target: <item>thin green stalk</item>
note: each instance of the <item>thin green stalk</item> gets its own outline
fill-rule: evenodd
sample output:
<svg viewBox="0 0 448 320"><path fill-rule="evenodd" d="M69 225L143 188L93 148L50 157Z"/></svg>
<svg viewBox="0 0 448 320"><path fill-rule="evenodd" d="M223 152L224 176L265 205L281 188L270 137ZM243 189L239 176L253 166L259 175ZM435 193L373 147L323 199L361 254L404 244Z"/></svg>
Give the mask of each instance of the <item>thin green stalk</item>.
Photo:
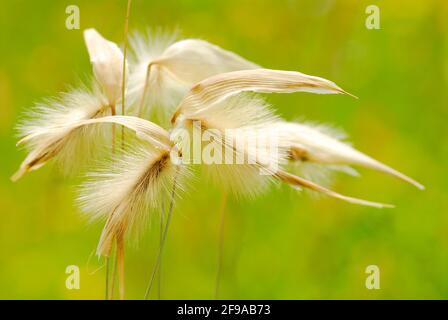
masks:
<svg viewBox="0 0 448 320"><path fill-rule="evenodd" d="M122 115L125 115L125 98L126 70L126 64L128 37L128 32L129 20L131 5L132 0L128 0L127 6L127 10L126 14L124 32L124 40L123 55L123 59L122 80ZM122 126L122 147L124 147L124 126Z"/></svg>
<svg viewBox="0 0 448 320"><path fill-rule="evenodd" d="M214 300L218 299L220 284L222 269L223 259L224 253L225 223L226 209L225 211L227 200L227 192L225 192L222 197L220 209L220 213L219 236L218 249L217 270L215 284L215 291Z"/></svg>
<svg viewBox="0 0 448 320"><path fill-rule="evenodd" d="M106 257L105 261L106 265L106 276L105 283L106 281L105 288L105 300L109 300L111 296L110 295L109 290L110 292L109 284L109 280L110 262L110 258ZM115 124L113 124L112 127L112 154L115 154ZM116 108L114 103L110 107L111 111L111 115L114 116L116 115Z"/></svg>
<svg viewBox="0 0 448 320"><path fill-rule="evenodd" d="M110 287L109 294L109 299L113 300L114 299L114 295L116 279L117 262L117 258L116 247L115 249L115 254L113 260L113 265L111 278L112 280Z"/></svg>
<svg viewBox="0 0 448 320"><path fill-rule="evenodd" d="M163 215L164 211L164 207L162 205L162 213L160 219L160 233L159 246L162 246L163 238L164 221L164 217ZM158 298L160 301L161 297L161 280L162 266L162 262L161 260L159 265L158 272Z"/></svg>
<svg viewBox="0 0 448 320"><path fill-rule="evenodd" d="M110 264L109 257L107 257L105 258L106 270L105 289L105 300L109 300L109 272Z"/></svg>
<svg viewBox="0 0 448 320"><path fill-rule="evenodd" d="M150 280L145 293L144 298L146 301L149 297L149 295L153 285L156 273L159 269L161 263L162 255L170 223L172 216L174 205L174 199L176 188L176 184L178 169L177 169L175 177L173 183L173 187L171 192L169 208L167 218L163 234L156 261L156 263L153 268L151 275Z"/></svg>
<svg viewBox="0 0 448 320"><path fill-rule="evenodd" d="M120 300L124 300L125 296L125 255L124 236L121 232L116 236L117 254L117 260L118 280L119 298Z"/></svg>

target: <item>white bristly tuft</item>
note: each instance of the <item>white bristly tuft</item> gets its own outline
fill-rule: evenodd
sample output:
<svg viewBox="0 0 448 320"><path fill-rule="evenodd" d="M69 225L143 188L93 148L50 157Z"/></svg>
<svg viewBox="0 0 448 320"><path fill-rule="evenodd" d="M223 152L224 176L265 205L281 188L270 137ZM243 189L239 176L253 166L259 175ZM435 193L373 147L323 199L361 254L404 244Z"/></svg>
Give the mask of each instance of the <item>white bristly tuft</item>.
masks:
<svg viewBox="0 0 448 320"><path fill-rule="evenodd" d="M130 43L134 53L133 64L129 85L129 99L136 109L134 113L140 116L150 117L155 110L160 121L166 121L167 117L173 110L192 85L210 76L224 72L257 68L258 66L229 51L202 40L196 39L188 39L175 42L176 35L159 33L153 34L148 33L148 37L137 34L132 38Z"/></svg>
<svg viewBox="0 0 448 320"><path fill-rule="evenodd" d="M181 101L171 119L174 124L179 115L185 112L199 112L204 109L209 108L214 104L225 100L230 97L237 95L244 92L271 93L282 93L305 92L324 94L349 94L333 82L323 78L308 75L294 71L289 71L265 69L253 69L249 70L245 70L223 73L208 78L194 85L185 97Z"/></svg>
<svg viewBox="0 0 448 320"><path fill-rule="evenodd" d="M146 220L151 212L161 212L161 200L169 198L175 182L177 192L183 190L184 181L188 174L186 167L174 164L171 160L169 151L141 147L130 152L120 159L115 160L96 172L88 174L87 182L82 185L78 202L84 212L89 215L91 219L99 219L106 221L96 254L108 256L114 239L118 235L123 235L131 230L138 231L146 225Z"/></svg>
<svg viewBox="0 0 448 320"><path fill-rule="evenodd" d="M200 121L201 130L212 129L218 129L220 137L224 135L222 132L229 128L238 128L243 130L230 136L226 133L227 141L219 137L213 140L213 144L222 144L222 149L231 149L236 156L242 155L246 158L258 160L252 165L242 165L234 164L221 171L219 165L214 168L215 174L224 185L229 185L238 193L255 194L266 187L271 180L275 179L298 188L306 188L336 198L353 203L377 207L391 207L387 205L344 196L310 181L287 172L281 167L286 157L294 155L291 151L291 132L285 129L284 122L279 120L260 100L240 96L245 92L269 92L287 93L301 91L317 93L347 93L332 82L325 79L307 75L297 72L263 69L241 71L231 72L211 77L195 85L181 102L171 120L177 128L186 128L191 131L194 126L194 121ZM277 150L266 154L266 144L259 148L257 144L239 145L232 142L238 138L248 137L261 134L273 138L278 142ZM174 141L183 140L180 136L173 136ZM262 169L257 174L256 169ZM259 159L261 149L262 158Z"/></svg>
<svg viewBox="0 0 448 320"><path fill-rule="evenodd" d="M299 162L307 162L325 165L335 166L348 166L353 165L376 170L392 175L415 186L420 189L424 188L421 184L399 172L360 152L341 140L328 134L329 130L325 129L321 126L315 127L306 124L290 123L285 122L278 124L279 130L283 132L285 146L289 145L292 159Z"/></svg>
<svg viewBox="0 0 448 320"><path fill-rule="evenodd" d="M201 125L196 130L202 131L203 141L202 148L203 152L200 156L208 155L207 150L219 150L221 161L217 163L206 163L204 157L199 161L205 165L201 166L215 182L239 196L254 196L264 191L275 179L275 172L286 160L288 154L286 149L272 150L272 142L276 148L277 132L267 127L280 120L273 113L263 99L248 95L241 95L226 100L191 116L188 112L184 113L177 123L177 127L172 134L172 140L177 142L182 151L192 144L182 135L194 136L193 130L196 125ZM195 155L190 151L193 163ZM243 159L239 163L237 159Z"/></svg>
<svg viewBox="0 0 448 320"><path fill-rule="evenodd" d="M77 128L77 124L81 121L107 115L110 111L106 98L97 88L91 92L84 89L79 89L63 94L58 98L37 104L35 108L28 113L18 126L19 133L22 138L18 144L23 144L28 149L29 153L18 170L11 179L15 182L26 173L39 168L51 159L56 157L66 173L84 163L88 159L95 155L96 146L103 144L108 134L108 130L101 130L95 125Z"/></svg>

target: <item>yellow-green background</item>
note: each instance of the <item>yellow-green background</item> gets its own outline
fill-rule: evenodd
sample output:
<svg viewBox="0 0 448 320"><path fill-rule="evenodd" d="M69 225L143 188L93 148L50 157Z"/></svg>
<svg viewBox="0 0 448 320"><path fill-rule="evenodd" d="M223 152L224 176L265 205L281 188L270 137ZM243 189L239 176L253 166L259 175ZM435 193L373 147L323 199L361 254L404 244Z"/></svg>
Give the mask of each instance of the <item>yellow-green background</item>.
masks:
<svg viewBox="0 0 448 320"><path fill-rule="evenodd" d="M396 204L396 210L380 210L356 206L330 199L309 197L281 187L253 201L231 201L228 205L221 297L289 299L302 298L374 298L448 298L448 146L447 141L448 93L448 5L447 1L349 0L264 1L234 0L216 1L176 0L151 1L133 0L130 24L131 31L148 27L180 28L185 36L203 38L270 68L297 70L333 80L361 98L356 100L343 96L300 94L272 95L267 98L287 119L302 118L330 123L345 129L358 148L399 169L425 184L428 190L421 191L380 173L361 170L362 178L339 176L333 187L346 194ZM122 43L126 1L42 1L0 0L0 214L0 298L77 299L103 299L104 269L97 270L102 264L93 254L102 225L88 225L74 204L76 181L63 179L51 164L13 184L8 180L26 154L16 149L13 127L19 115L37 100L53 95L92 73L80 30L69 31L65 27L65 6L77 4L81 12L81 28L94 27L111 40ZM177 204L168 238L163 264L162 298L213 298L216 269L220 192L199 179ZM141 298L153 264L157 247L158 227L154 224L138 247L128 247L126 265L127 298ZM65 287L65 267L73 263L81 268L81 290L68 291ZM379 265L381 272L381 290L365 289L365 267L371 264ZM367 30L365 8L376 3L381 9L381 30Z"/></svg>

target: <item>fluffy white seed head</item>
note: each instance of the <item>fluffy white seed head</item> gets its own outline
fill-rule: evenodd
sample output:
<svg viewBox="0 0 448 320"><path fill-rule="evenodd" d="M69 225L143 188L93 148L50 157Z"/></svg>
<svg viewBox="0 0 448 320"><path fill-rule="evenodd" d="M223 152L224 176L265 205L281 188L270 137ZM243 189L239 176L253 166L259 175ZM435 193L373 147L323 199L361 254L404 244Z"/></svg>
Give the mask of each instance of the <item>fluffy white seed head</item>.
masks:
<svg viewBox="0 0 448 320"><path fill-rule="evenodd" d="M208 78L194 85L185 97L181 101L172 117L171 122L174 123L179 115L185 112L199 112L203 109L209 108L214 104L225 100L230 97L237 95L244 92L277 93L307 92L325 94L349 94L332 82L323 78L307 75L299 72L267 69L253 69L222 73Z"/></svg>
<svg viewBox="0 0 448 320"><path fill-rule="evenodd" d="M231 72L217 75L206 79L195 85L184 98L179 105L171 120L177 127L185 127L194 120L201 120L206 122L205 127L210 127L206 121L218 124L223 123L241 122L250 124L250 119L260 110L262 115L267 108L259 107L249 108L250 112L243 108L232 107L232 103L227 104L244 92L258 92L269 93L273 92L288 93L300 91L329 94L347 94L345 91L332 82L322 78L306 75L298 72L263 69L256 69ZM273 178L297 188L305 188L353 203L377 207L390 207L387 205L344 196L306 179L299 177L287 172L282 167L276 167L276 171L271 169L269 178ZM270 155L281 165L285 153L291 156L291 134L278 119L272 121L262 118L255 126L263 132L267 131L280 142L277 151ZM229 181L235 180L234 185L240 185L239 180L251 175L235 171L235 174L222 173L220 177L229 177ZM247 155L251 155L252 148L236 148L234 152ZM264 169L264 165L255 164ZM246 101L244 105L252 105Z"/></svg>
<svg viewBox="0 0 448 320"><path fill-rule="evenodd" d="M145 225L150 214L155 212L160 213L162 200L170 198L174 183L176 192L183 191L185 178L189 175L185 166L176 165L171 161L169 151L156 149L147 146L134 149L119 159L115 159L95 172L88 174L86 182L81 186L80 195L78 201L83 211L94 220L99 219L106 222L97 251L99 255L109 255L111 246L115 236L124 234L131 230L139 232Z"/></svg>
<svg viewBox="0 0 448 320"><path fill-rule="evenodd" d="M66 173L71 172L74 168L78 167L88 159L94 156L98 146L104 144L106 137L110 135L108 130L102 129L95 125L84 127L78 127L79 123L85 120L100 117L110 113L106 97L96 88L92 91L81 89L73 90L58 97L38 104L26 114L24 118L18 125L19 136L23 139L18 143L24 145L29 152L18 171L11 179L15 181L28 172L39 168L51 159L56 158Z"/></svg>
<svg viewBox="0 0 448 320"><path fill-rule="evenodd" d="M269 106L262 99L248 95L241 95L228 99L202 111L190 114L186 111L177 122L177 126L172 133L172 140L176 142L185 155L187 149L193 163L201 163L203 168L213 181L238 195L247 196L254 196L265 190L275 179L275 172L286 160L288 150L278 148L277 131L268 129L272 124L278 122L279 118L271 111ZM201 153L197 155L191 150L192 140L195 136L195 130L201 133ZM199 161L194 162L199 155ZM207 158L212 159L207 164Z"/></svg>
<svg viewBox="0 0 448 320"><path fill-rule="evenodd" d="M297 162L307 163L308 162L327 166L327 168L333 168L346 170L347 166L353 165L378 170L397 177L421 189L424 187L414 180L395 170L364 154L353 148L350 144L346 143L340 139L341 135L337 134L333 137L334 130L329 130L323 126L313 126L308 124L290 123L277 123L279 131L283 132L285 147L289 145L291 158Z"/></svg>
<svg viewBox="0 0 448 320"><path fill-rule="evenodd" d="M205 41L197 39L188 39L175 42L176 36L160 33L145 35L137 34L131 39L131 46L134 52L133 67L130 79L129 92L130 100L136 108L135 112L141 116L150 117L155 110L156 116L162 121L166 120L167 116L174 108L188 91L193 84L215 74L237 70L257 68L255 64L233 53Z"/></svg>

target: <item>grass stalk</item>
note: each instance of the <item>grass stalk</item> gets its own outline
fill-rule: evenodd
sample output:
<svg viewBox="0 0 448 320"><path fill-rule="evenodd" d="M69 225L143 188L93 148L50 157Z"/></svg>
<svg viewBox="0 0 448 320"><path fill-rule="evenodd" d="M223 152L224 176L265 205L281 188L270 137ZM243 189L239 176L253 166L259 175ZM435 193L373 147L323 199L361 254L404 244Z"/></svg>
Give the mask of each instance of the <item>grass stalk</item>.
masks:
<svg viewBox="0 0 448 320"><path fill-rule="evenodd" d="M167 219L164 229L156 261L151 274L150 280L147 287L144 297L145 300L147 300L152 289L156 273L159 269L161 262L164 247L170 223L172 216L174 205L174 200L176 188L176 183L178 172L178 168L173 182L173 186L170 197L170 201Z"/></svg>
<svg viewBox="0 0 448 320"><path fill-rule="evenodd" d="M112 300L114 299L114 294L116 281L117 265L117 258L116 245L115 248L115 253L113 259L113 263L112 270L110 287L109 292L109 299Z"/></svg>
<svg viewBox="0 0 448 320"><path fill-rule="evenodd" d="M106 271L105 282L105 300L109 300L109 277L110 261L109 257L106 257L105 260Z"/></svg>
<svg viewBox="0 0 448 320"><path fill-rule="evenodd" d="M162 245L163 239L164 221L164 207L162 204L162 213L160 217L160 231L159 246L159 250ZM160 301L161 297L161 282L162 266L162 262L161 260L159 265L158 272L158 298Z"/></svg>
<svg viewBox="0 0 448 320"><path fill-rule="evenodd" d="M219 234L218 249L217 268L215 284L215 288L214 299L218 299L220 286L224 253L225 226L226 210L227 198L228 194L225 190L221 200L220 211Z"/></svg>
<svg viewBox="0 0 448 320"><path fill-rule="evenodd" d="M122 115L125 115L125 105L126 73L126 59L127 55L128 39L129 20L131 5L132 0L128 0L127 5L127 9L125 21L124 32L124 37L123 58L122 80ZM122 139L122 147L124 147L125 135L124 128L122 125L122 133L121 131Z"/></svg>
<svg viewBox="0 0 448 320"><path fill-rule="evenodd" d="M110 270L110 257L105 257L106 269L105 290L105 299L107 300L111 299L110 290L109 276ZM112 146L111 150L113 155L115 152L115 124L112 124ZM116 107L113 103L110 107L111 111L111 115L114 116L116 115Z"/></svg>
<svg viewBox="0 0 448 320"><path fill-rule="evenodd" d="M115 124L112 124L112 154L116 153L115 152L115 136L116 128ZM111 115L114 116L116 115L116 108L115 104L114 104L110 106L111 111Z"/></svg>
<svg viewBox="0 0 448 320"><path fill-rule="evenodd" d="M124 254L124 238L123 234L119 234L116 239L117 245L117 268L118 274L119 294L119 298L120 300L124 300L125 294L125 272L124 265L125 267Z"/></svg>

